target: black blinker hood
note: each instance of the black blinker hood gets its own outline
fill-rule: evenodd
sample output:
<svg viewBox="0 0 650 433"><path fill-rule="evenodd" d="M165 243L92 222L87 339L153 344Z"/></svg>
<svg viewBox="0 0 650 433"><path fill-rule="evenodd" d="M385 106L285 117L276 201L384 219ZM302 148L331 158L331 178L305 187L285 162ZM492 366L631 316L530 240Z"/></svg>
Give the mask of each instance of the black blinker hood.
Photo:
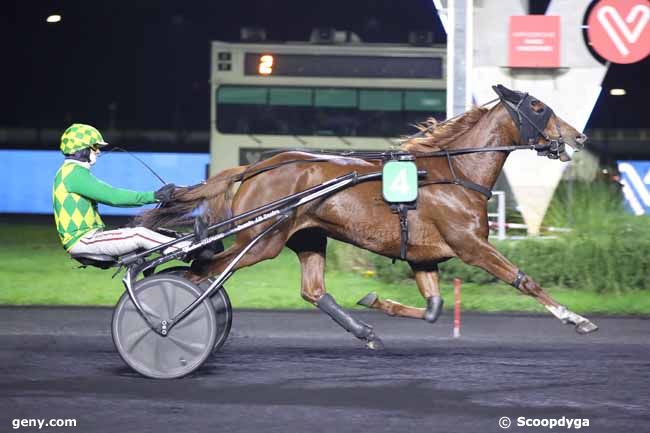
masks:
<svg viewBox="0 0 650 433"><path fill-rule="evenodd" d="M521 100L524 95L520 92L515 91L511 90L500 84L492 87L495 92L500 98L516 104Z"/></svg>
<svg viewBox="0 0 650 433"><path fill-rule="evenodd" d="M502 101L519 131L522 145L532 145L536 144L539 137L547 138L543 132L546 128L553 111L550 107L546 106L540 112L536 112L531 105L538 99L526 93L511 90L500 84L492 87L495 92Z"/></svg>

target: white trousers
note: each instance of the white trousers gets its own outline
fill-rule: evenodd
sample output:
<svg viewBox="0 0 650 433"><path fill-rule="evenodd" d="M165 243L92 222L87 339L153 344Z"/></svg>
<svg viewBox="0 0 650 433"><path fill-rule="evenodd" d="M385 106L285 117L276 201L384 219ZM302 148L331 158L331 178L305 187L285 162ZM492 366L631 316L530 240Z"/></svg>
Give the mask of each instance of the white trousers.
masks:
<svg viewBox="0 0 650 433"><path fill-rule="evenodd" d="M106 231L98 230L88 233L78 240L70 250L70 254L100 254L112 256L121 256L132 252L138 249L149 249L170 241L174 239L143 227L133 227ZM165 249L163 253L168 253L191 244L185 240Z"/></svg>

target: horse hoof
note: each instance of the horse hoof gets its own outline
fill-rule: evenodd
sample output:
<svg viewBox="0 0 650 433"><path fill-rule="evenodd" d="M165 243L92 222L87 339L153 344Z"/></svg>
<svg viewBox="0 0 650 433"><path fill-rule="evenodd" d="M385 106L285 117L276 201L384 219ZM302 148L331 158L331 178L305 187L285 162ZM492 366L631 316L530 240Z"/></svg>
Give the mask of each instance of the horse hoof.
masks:
<svg viewBox="0 0 650 433"><path fill-rule="evenodd" d="M443 308L444 300L439 296L433 296L427 299L427 308L424 315L424 320L430 323L435 323L441 315Z"/></svg>
<svg viewBox="0 0 650 433"><path fill-rule="evenodd" d="M577 333L582 335L591 333L596 331L600 328L589 320L585 320L585 321L579 323L575 325L575 330Z"/></svg>
<svg viewBox="0 0 650 433"><path fill-rule="evenodd" d="M372 339L371 339L366 342L366 346L368 349L375 350L382 350L385 348L383 343L379 337L373 335Z"/></svg>
<svg viewBox="0 0 650 433"><path fill-rule="evenodd" d="M374 292L370 292L358 301L357 304L368 308L372 308L372 305L377 301L378 297L376 293Z"/></svg>

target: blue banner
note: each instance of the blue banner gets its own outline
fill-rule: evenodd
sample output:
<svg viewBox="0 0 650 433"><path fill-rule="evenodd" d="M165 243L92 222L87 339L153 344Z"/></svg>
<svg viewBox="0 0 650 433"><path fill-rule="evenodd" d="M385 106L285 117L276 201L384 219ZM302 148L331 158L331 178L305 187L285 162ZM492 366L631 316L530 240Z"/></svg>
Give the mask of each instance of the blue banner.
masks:
<svg viewBox="0 0 650 433"><path fill-rule="evenodd" d="M61 152L55 151L0 150L0 213L25 213L52 214L52 188L55 175L64 159ZM97 163L91 170L98 178L116 187L142 191L156 190L162 186L159 180L136 160L127 154L114 152L101 155ZM166 181L178 185L192 185L205 180L206 166L209 162L209 154L167 153L133 153L144 161ZM134 215L144 208L118 208L100 205L99 211L101 215Z"/></svg>
<svg viewBox="0 0 650 433"><path fill-rule="evenodd" d="M627 204L631 211L637 215L650 215L650 161L618 161L618 169L620 173L624 196Z"/></svg>

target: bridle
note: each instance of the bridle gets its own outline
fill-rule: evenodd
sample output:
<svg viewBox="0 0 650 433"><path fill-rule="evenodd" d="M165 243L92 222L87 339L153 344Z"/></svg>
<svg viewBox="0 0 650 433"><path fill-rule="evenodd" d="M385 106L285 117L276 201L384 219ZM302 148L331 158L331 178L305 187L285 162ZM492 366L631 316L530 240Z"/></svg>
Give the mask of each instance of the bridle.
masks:
<svg viewBox="0 0 650 433"><path fill-rule="evenodd" d="M551 138L545 131L547 125L554 113L550 107L546 106L539 113L533 109L533 104L539 101L528 93L512 92L519 96L519 101L515 103L507 96L503 94L497 86L492 87L499 96L499 100L503 103L518 129L521 140L520 145L524 145L537 151L539 156L545 156L551 159L568 159L566 152L566 145L557 121L554 122L558 134L556 138ZM544 139L544 143L540 144L537 142L540 137Z"/></svg>
<svg viewBox="0 0 650 433"><path fill-rule="evenodd" d="M478 108L484 108L498 101L502 102L516 126L520 136L520 142L515 145L484 148L467 148L430 152L417 152L418 156L442 156L499 151L508 152L519 150L535 150L539 156L545 156L551 159L560 159L565 162L571 159L566 152L566 145L559 126L558 121L554 122L558 134L557 137L551 137L544 131L554 113L550 107L546 106L540 112L536 112L532 107L535 102L540 101L528 93L509 90L502 85L492 86L498 97L483 104ZM403 139L403 143L426 135L431 129L452 121L466 113L462 113L431 126ZM539 137L543 138L544 142L539 143Z"/></svg>

